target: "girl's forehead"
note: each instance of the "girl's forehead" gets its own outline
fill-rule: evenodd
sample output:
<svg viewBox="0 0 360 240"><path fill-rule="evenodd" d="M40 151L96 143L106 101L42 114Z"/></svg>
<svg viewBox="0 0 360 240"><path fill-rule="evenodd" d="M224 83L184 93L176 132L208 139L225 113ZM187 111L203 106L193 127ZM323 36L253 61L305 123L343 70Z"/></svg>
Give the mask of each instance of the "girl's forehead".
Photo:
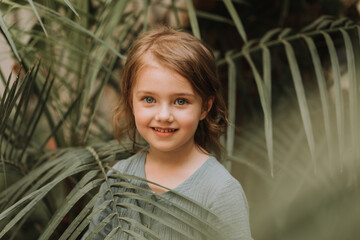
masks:
<svg viewBox="0 0 360 240"><path fill-rule="evenodd" d="M173 70L153 62L145 65L139 73L135 82L134 85L135 88L141 88L145 87L154 89L159 88L163 88L163 86L167 86L170 88L174 88L174 87L191 89L193 92L193 87L190 81L186 78L177 72Z"/></svg>
<svg viewBox="0 0 360 240"><path fill-rule="evenodd" d="M143 75L144 73L148 75L147 78L149 75L149 69L157 69L180 76L185 79L186 79L187 84L189 84L195 94L201 95L199 91L195 89L199 87L194 85L196 85L196 80L194 79L189 80L184 74L181 70L182 70L180 67L179 71L178 71L171 67L171 64L169 64L169 61L165 63L164 62L157 59L151 52L151 50L148 50L139 60L139 66L137 71L134 77L131 81L132 81L131 85L131 90L133 91L140 77L144 77Z"/></svg>
<svg viewBox="0 0 360 240"><path fill-rule="evenodd" d="M199 97L201 98L199 93L195 89L192 83L186 78L172 69L163 66L154 61L147 64L143 65L141 70L137 75L137 77L133 83L132 90L132 95L134 96L145 92L150 93L166 95L184 95L193 96L197 98Z"/></svg>
<svg viewBox="0 0 360 240"><path fill-rule="evenodd" d="M144 72L150 72L148 71L152 69L154 70L158 70L159 72L163 72L170 73L174 75L176 74L182 76L183 78L183 75L177 71L168 66L157 59L151 53L147 52L142 57L140 61L140 65L134 79L132 79L133 81L133 87L136 83L138 78L143 76ZM190 81L188 83L192 84Z"/></svg>

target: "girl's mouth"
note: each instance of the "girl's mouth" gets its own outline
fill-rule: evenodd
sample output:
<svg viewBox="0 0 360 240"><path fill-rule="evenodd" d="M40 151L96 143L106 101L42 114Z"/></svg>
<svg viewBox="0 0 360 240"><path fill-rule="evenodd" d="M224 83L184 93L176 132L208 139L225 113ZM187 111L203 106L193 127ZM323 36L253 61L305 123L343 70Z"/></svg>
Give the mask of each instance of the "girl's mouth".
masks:
<svg viewBox="0 0 360 240"><path fill-rule="evenodd" d="M158 132L165 133L169 133L177 131L177 129L166 129L153 127L152 129Z"/></svg>

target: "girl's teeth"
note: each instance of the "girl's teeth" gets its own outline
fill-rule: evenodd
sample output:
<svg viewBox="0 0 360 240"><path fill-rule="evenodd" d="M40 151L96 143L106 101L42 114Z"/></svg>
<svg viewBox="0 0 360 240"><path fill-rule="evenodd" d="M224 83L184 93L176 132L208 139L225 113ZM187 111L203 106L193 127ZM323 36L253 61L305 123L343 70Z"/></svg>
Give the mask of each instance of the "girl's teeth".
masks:
<svg viewBox="0 0 360 240"><path fill-rule="evenodd" d="M162 129L154 128L155 130L163 133L173 132L176 130L174 129Z"/></svg>

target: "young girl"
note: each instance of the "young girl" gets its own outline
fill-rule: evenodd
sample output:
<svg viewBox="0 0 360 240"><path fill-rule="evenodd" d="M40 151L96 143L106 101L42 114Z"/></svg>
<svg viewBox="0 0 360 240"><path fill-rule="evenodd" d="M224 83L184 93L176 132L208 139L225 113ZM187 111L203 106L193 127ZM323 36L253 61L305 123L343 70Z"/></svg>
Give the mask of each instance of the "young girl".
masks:
<svg viewBox="0 0 360 240"><path fill-rule="evenodd" d="M83 239L104 239L108 234L118 239L252 239L250 234L248 207L242 187L214 157L220 158L222 147L218 139L227 126L226 107L221 95L220 83L217 77L215 60L211 51L199 40L187 33L163 27L151 31L140 37L133 45L129 53L122 73L121 84L121 100L116 110L114 118L116 136L123 139L125 133L129 134L130 139L134 142L138 132L149 146L128 159L119 161L107 175L111 184L104 183L100 190L101 198L94 208L94 217ZM122 178L115 174L127 174L135 177Z"/></svg>

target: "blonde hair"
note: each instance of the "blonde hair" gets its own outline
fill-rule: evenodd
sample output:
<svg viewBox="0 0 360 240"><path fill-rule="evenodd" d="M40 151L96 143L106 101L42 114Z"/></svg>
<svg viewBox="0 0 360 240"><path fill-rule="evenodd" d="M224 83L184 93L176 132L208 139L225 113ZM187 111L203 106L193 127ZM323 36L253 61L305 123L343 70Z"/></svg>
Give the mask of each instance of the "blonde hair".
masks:
<svg viewBox="0 0 360 240"><path fill-rule="evenodd" d="M150 31L139 37L133 44L130 50L122 72L121 81L121 96L120 101L114 111L114 126L115 136L120 143L124 133L128 135L135 145L136 128L134 116L132 110L132 91L134 83L140 70L145 63L143 57L146 53L151 55L163 66L178 73L189 81L197 94L201 97L204 109L206 109L209 99L213 99L213 104L205 119L200 121L194 136L194 140L197 145L221 159L221 153L223 149L219 139L226 129L228 124L227 113L227 109L221 93L221 85L217 75L215 59L211 51L204 43L188 33L179 31L166 27L161 27Z"/></svg>

